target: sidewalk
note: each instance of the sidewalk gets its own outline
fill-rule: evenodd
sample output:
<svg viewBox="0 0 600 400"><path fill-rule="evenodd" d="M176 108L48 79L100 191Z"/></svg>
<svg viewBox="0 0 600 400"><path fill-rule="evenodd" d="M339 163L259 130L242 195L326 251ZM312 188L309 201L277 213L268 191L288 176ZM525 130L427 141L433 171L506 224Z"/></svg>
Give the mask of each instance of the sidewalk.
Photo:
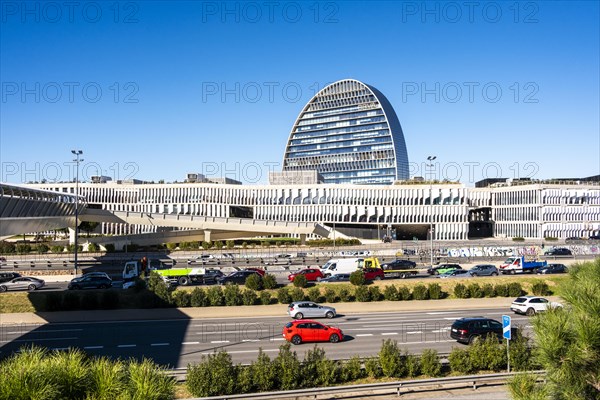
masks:
<svg viewBox="0 0 600 400"><path fill-rule="evenodd" d="M132 309L118 310L72 311L0 314L0 325L58 323L81 322L121 321L140 321L145 320L196 319L239 318L266 317L286 317L287 306L280 304L273 305L205 307L195 308ZM480 299L465 299L410 301L353 302L326 304L335 307L338 313L342 315L363 313L397 312L456 311L468 309L481 309L503 307L509 315L512 298L482 298ZM554 301L561 301L557 296L549 296L548 299Z"/></svg>

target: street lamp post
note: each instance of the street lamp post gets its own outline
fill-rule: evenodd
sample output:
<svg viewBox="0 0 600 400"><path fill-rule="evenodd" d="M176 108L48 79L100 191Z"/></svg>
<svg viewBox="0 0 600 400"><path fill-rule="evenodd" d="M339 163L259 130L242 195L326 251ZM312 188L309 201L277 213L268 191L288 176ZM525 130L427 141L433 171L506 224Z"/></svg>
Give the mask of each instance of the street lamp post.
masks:
<svg viewBox="0 0 600 400"><path fill-rule="evenodd" d="M430 178L429 192L430 198L430 226L429 232L430 236L430 258L431 268L433 268L433 215L432 210L433 212L432 183L431 176ZM433 162L436 158L436 156L428 156L427 159L430 163L426 164L428 168L435 167Z"/></svg>
<svg viewBox="0 0 600 400"><path fill-rule="evenodd" d="M75 184L76 182L75 196L76 200L75 205L75 234L74 247L75 245L74 254L74 262L75 276L78 272L78 233L79 229L78 215L79 214L78 210L79 206L78 202L79 198L78 183L78 176L79 166L80 162L85 161L79 157L83 154L82 150L71 150L71 152L77 157L73 160L76 164L76 177Z"/></svg>

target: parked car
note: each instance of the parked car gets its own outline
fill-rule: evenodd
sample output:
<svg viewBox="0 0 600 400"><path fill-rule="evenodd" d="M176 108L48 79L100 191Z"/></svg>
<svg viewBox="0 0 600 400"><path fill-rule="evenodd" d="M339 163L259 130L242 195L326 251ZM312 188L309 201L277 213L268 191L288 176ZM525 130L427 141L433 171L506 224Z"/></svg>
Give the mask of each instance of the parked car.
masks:
<svg viewBox="0 0 600 400"><path fill-rule="evenodd" d="M319 281L324 278L324 276L321 271L320 269L310 268L306 269L304 269L297 272L289 275L288 278L289 281L293 282L295 277L299 275L303 275L306 277L307 281Z"/></svg>
<svg viewBox="0 0 600 400"><path fill-rule="evenodd" d="M214 284L218 283L218 278L224 277L225 275L221 270L215 269L206 269L202 277L202 281L204 285Z"/></svg>
<svg viewBox="0 0 600 400"><path fill-rule="evenodd" d="M436 266L433 266L427 269L427 273L431 275L435 275L442 274L449 271L463 268L459 265L457 264L440 264Z"/></svg>
<svg viewBox="0 0 600 400"><path fill-rule="evenodd" d="M240 271L236 271L224 276L218 277L216 279L218 284L222 285L227 284L238 284L243 285L248 277L254 274L261 276L260 274L253 270L242 270Z"/></svg>
<svg viewBox="0 0 600 400"><path fill-rule="evenodd" d="M413 261L401 259L398 259L381 265L381 267L385 270L398 270L416 268L416 263Z"/></svg>
<svg viewBox="0 0 600 400"><path fill-rule="evenodd" d="M350 280L350 274L336 274L331 276L321 279L320 283L335 282L349 282Z"/></svg>
<svg viewBox="0 0 600 400"><path fill-rule="evenodd" d="M6 281L0 284L0 292L5 292L9 290L24 290L33 291L39 289L45 285L45 281L43 280L31 277L23 277L19 276L9 281Z"/></svg>
<svg viewBox="0 0 600 400"><path fill-rule="evenodd" d="M104 277L112 281L112 280L108 274L104 272L89 272L82 275L81 276L82 278L87 277Z"/></svg>
<svg viewBox="0 0 600 400"><path fill-rule="evenodd" d="M68 290L91 289L107 289L112 287L112 279L102 276L83 276L81 277L77 277L71 280L68 285Z"/></svg>
<svg viewBox="0 0 600 400"><path fill-rule="evenodd" d="M7 282L19 277L22 275L16 272L0 272L0 283Z"/></svg>
<svg viewBox="0 0 600 400"><path fill-rule="evenodd" d="M569 242L578 241L584 240L580 237L569 237L565 239L565 242Z"/></svg>
<svg viewBox="0 0 600 400"><path fill-rule="evenodd" d="M589 239L590 240L600 240L600 235L592 235L594 236L590 236Z"/></svg>
<svg viewBox="0 0 600 400"><path fill-rule="evenodd" d="M524 314L530 316L535 315L536 313L545 311L549 308L559 308L564 306L559 303L550 301L545 298L537 296L522 296L515 299L511 304L510 309L515 313L520 314Z"/></svg>
<svg viewBox="0 0 600 400"><path fill-rule="evenodd" d="M568 271L567 267L563 264L549 264L545 267L541 267L543 268L538 269L537 274L550 274L563 273L567 273Z"/></svg>
<svg viewBox="0 0 600 400"><path fill-rule="evenodd" d="M343 340L344 336L341 329L322 324L312 320L296 320L287 323L284 327L282 334L285 339L295 345L299 345L303 342L315 342L330 341L328 342L336 343Z"/></svg>
<svg viewBox="0 0 600 400"><path fill-rule="evenodd" d="M451 338L456 340L461 343L469 344L473 343L490 335L495 335L500 340L502 339L503 329L502 323L493 319L482 317L472 317L468 318L462 318L455 320L451 327L450 334Z"/></svg>
<svg viewBox="0 0 600 400"><path fill-rule="evenodd" d="M302 319L306 317L313 318L320 317L333 318L336 316L336 312L335 308L327 306L323 306L318 304L314 302L306 301L301 301L297 302L289 303L288 310L288 314L293 318L298 319Z"/></svg>
<svg viewBox="0 0 600 400"><path fill-rule="evenodd" d="M469 270L470 274L475 277L478 276L498 276L499 274L498 268L496 266L489 264L478 264L473 267Z"/></svg>
<svg viewBox="0 0 600 400"><path fill-rule="evenodd" d="M472 277L472 276L468 270L458 269L454 269L440 274L435 277L438 278L443 278L441 279L450 278L468 278Z"/></svg>
<svg viewBox="0 0 600 400"><path fill-rule="evenodd" d="M379 268L366 268L364 269L363 270L364 276L366 281L381 280L385 278L385 277L383 269Z"/></svg>
<svg viewBox="0 0 600 400"><path fill-rule="evenodd" d="M572 253L570 249L564 248L551 248L553 249L546 250L543 255L562 256L568 256L572 255Z"/></svg>

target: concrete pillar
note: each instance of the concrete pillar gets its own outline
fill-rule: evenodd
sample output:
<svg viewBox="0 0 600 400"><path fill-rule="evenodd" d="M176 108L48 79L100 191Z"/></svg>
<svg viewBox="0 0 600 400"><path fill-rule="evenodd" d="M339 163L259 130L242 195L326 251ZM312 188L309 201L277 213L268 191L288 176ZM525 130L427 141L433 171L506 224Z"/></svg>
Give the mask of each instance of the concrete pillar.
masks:
<svg viewBox="0 0 600 400"><path fill-rule="evenodd" d="M75 230L69 227L68 229L69 237L69 244L74 244L75 242Z"/></svg>
<svg viewBox="0 0 600 400"><path fill-rule="evenodd" d="M209 242L211 242L211 231L209 230L204 230L204 241Z"/></svg>
<svg viewBox="0 0 600 400"><path fill-rule="evenodd" d="M300 245L306 245L306 234L300 234Z"/></svg>

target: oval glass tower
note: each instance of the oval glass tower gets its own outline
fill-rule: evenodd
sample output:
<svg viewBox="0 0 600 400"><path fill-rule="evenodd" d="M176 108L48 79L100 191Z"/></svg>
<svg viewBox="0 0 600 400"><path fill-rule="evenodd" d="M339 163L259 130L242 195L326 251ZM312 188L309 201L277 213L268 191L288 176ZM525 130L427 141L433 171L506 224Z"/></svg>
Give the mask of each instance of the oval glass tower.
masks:
<svg viewBox="0 0 600 400"><path fill-rule="evenodd" d="M316 170L323 178L325 183L380 184L391 184L396 180L409 179L408 158L403 132L396 114L388 100L375 88L356 80L346 79L331 84L320 91L308 102L298 117L290 133L283 160L283 171Z"/></svg>

